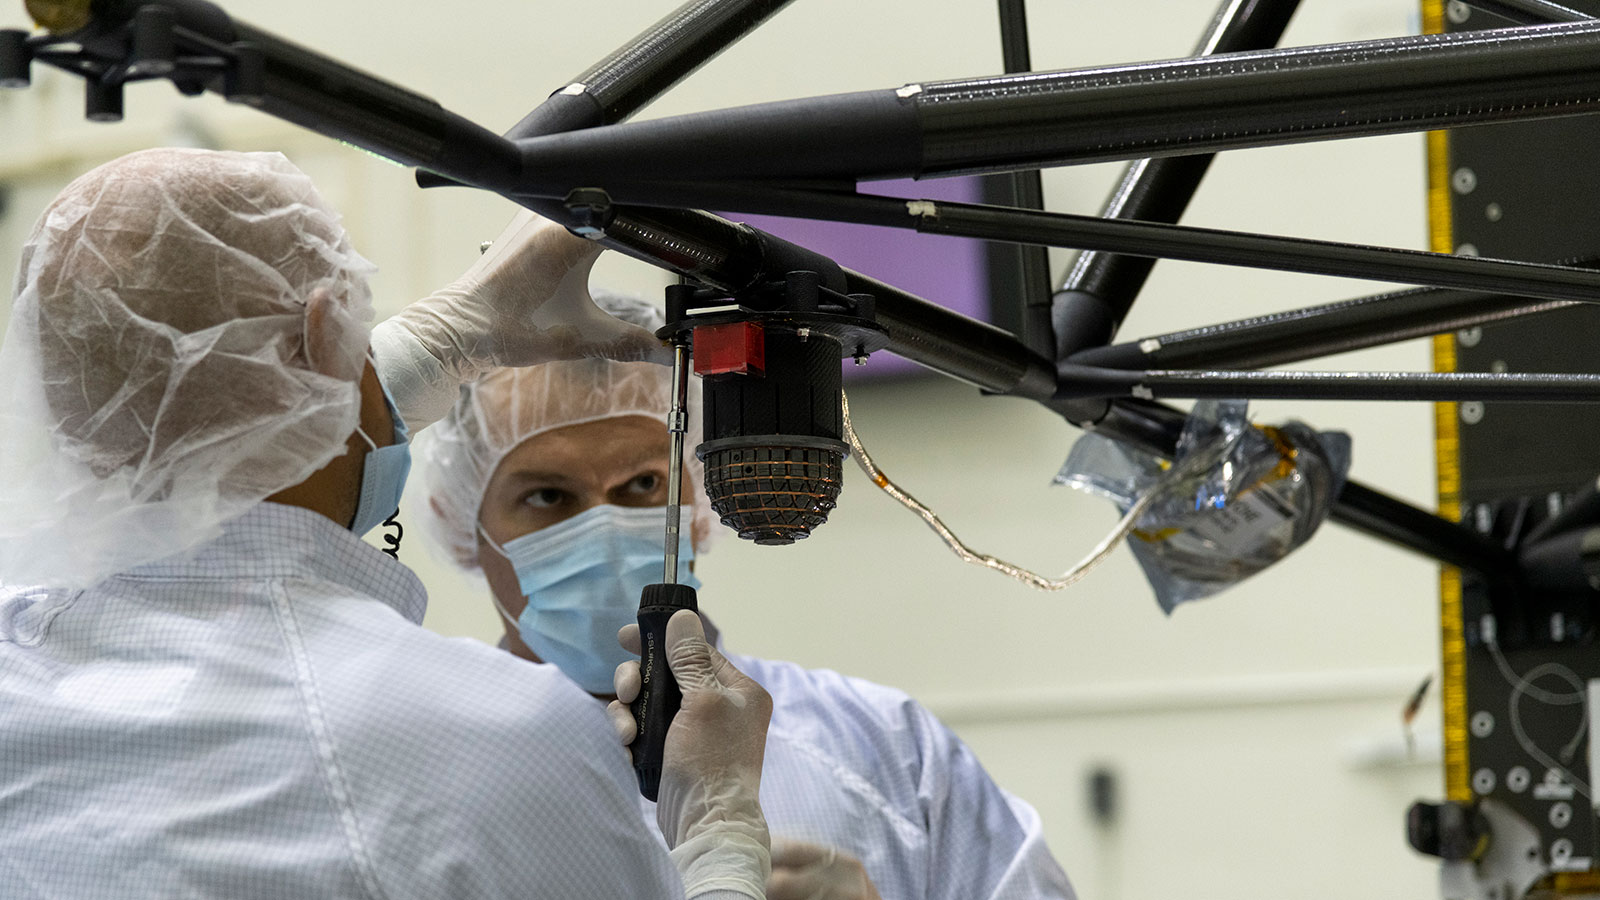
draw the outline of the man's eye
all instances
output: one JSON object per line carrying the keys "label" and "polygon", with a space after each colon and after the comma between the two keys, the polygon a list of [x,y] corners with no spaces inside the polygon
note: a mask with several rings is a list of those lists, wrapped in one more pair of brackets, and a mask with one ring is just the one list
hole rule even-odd
{"label": "man's eye", "polygon": [[660,487],[662,480],[659,475],[651,473],[637,476],[630,483],[629,488],[632,492],[642,494],[652,494]]}
{"label": "man's eye", "polygon": [[524,499],[524,503],[535,508],[549,508],[557,506],[567,497],[564,491],[552,488],[542,488],[529,493]]}

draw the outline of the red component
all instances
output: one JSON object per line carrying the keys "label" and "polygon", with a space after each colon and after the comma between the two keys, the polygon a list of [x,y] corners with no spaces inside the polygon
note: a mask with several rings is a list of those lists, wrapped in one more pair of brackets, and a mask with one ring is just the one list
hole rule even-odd
{"label": "red component", "polygon": [[695,373],[702,376],[732,373],[750,375],[764,374],[764,330],[758,325],[749,321],[694,328],[692,353]]}

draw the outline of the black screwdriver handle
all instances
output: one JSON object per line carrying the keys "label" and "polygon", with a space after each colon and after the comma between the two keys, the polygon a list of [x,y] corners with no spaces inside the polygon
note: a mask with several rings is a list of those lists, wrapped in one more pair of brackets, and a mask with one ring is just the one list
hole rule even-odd
{"label": "black screwdriver handle", "polygon": [[666,626],[672,615],[682,609],[697,610],[697,596],[693,587],[681,584],[651,584],[643,589],[638,615],[641,645],[641,689],[631,708],[637,727],[637,734],[632,746],[635,767],[642,795],[652,801],[657,800],[667,731],[680,707],[682,696],[675,678],[669,668],[666,651]]}

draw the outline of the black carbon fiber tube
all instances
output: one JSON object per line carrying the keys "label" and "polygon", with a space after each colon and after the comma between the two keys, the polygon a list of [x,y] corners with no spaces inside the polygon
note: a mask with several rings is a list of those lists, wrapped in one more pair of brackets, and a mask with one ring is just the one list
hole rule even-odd
{"label": "black carbon fiber tube", "polygon": [[[79,43],[82,55],[114,65],[125,63],[132,49],[128,25],[147,6],[171,10],[177,30],[174,35],[178,55],[227,57],[243,46],[259,54],[263,67],[260,90],[245,101],[262,111],[409,166],[423,167],[475,186],[502,191],[513,185],[521,163],[513,143],[447,110],[434,101],[229,17],[220,7],[202,0],[101,0],[92,6],[93,19],[81,30],[63,36]],[[229,75],[216,71],[194,85],[216,93],[228,94]]]}
{"label": "black carbon fiber tube", "polygon": [[1480,291],[1427,288],[1382,294],[1158,335],[1113,345],[1087,348],[1069,357],[1069,362],[1118,369],[1183,368],[1195,367],[1245,369],[1290,363],[1571,307],[1571,301],[1531,301]]}
{"label": "black carbon fiber tube", "polygon": [[889,351],[937,371],[995,393],[1015,395],[1046,402],[1054,395],[1056,386],[1055,364],[1029,349],[1012,333],[967,317],[847,268],[844,272],[850,293],[866,293],[874,296],[877,322],[889,331]]}
{"label": "black carbon fiber tube", "polygon": [[265,56],[265,90],[263,99],[254,105],[260,110],[332,138],[358,146],[405,165],[426,169],[478,187],[502,192],[514,184],[520,170],[520,160],[511,141],[441,107],[437,102],[346,66],[331,59],[247,25],[236,22],[237,39],[259,48]]}
{"label": "black carbon fiber tube", "polygon": [[1276,236],[966,204],[924,201],[910,209],[919,231],[992,240],[1033,242],[1056,246],[1112,250],[1116,252],[1258,268],[1486,291],[1525,297],[1600,302],[1600,272],[1584,269]]}
{"label": "black carbon fiber tube", "polygon": [[1504,547],[1463,526],[1356,482],[1347,482],[1336,499],[1329,519],[1354,530],[1448,564],[1498,580],[1518,579],[1518,567],[1513,554]]}
{"label": "black carbon fiber tube", "polygon": [[755,29],[793,0],[690,0],[601,61],[583,72],[518,123],[505,137],[516,139],[563,132],[623,121]]}
{"label": "black carbon fiber tube", "polygon": [[[1009,252],[1003,259],[1012,264],[1017,276],[1016,305],[1023,343],[1032,351],[1055,357],[1055,342],[1050,313],[1052,298],[1049,258],[1047,248],[1025,245],[1016,245],[1009,248],[989,247],[990,254]],[[998,11],[1003,65],[1005,73],[1025,73],[1032,68],[1025,0],[998,0]],[[1010,205],[1033,209],[1045,209],[1041,172],[1036,170],[1012,172],[1005,177],[1009,195],[1005,202]]]}
{"label": "black carbon fiber tube", "polygon": [[[1134,303],[1156,262],[1152,258],[1087,251],[1078,256],[1052,301],[1055,342],[1058,358],[1064,358],[1079,348],[1102,345],[1110,340]],[[1102,212],[1102,217],[1177,223],[1202,181],[1213,158],[1211,154],[1140,160],[1130,165]],[[1225,0],[1194,55],[1203,56],[1276,47],[1300,0]]]}
{"label": "black carbon fiber tube", "polygon": [[1075,163],[1174,155],[1587,113],[1600,108],[1600,23],[1592,22],[1399,38],[1328,46],[1243,53],[1088,70],[993,77],[761,104],[520,141],[527,165],[524,192],[556,197],[581,184],[613,189],[639,183],[871,179],[1003,171]]}
{"label": "black carbon fiber tube", "polygon": [[1600,104],[1600,23],[1590,22],[1519,29],[1406,37],[1339,45],[1242,53],[1018,79],[996,78],[930,84],[914,96],[924,139],[921,175],[994,170],[997,147],[1004,147],[1007,165],[1042,165],[1262,146],[1594,111]]}
{"label": "black carbon fiber tube", "polygon": [[675,205],[689,197],[711,198],[717,207],[744,212],[797,216],[905,228],[927,233],[1060,247],[1104,250],[1120,253],[1313,274],[1399,282],[1540,299],[1600,303],[1600,271],[1570,266],[1503,260],[1289,237],[975,204],[747,186],[746,184],[641,187],[632,201]]}
{"label": "black carbon fiber tube", "polygon": [[1518,402],[1600,403],[1600,375],[1578,374],[1514,373],[1354,372],[1153,370],[1134,372],[1061,365],[1061,397],[1078,389],[1080,396],[1111,396],[1124,383],[1131,385],[1123,394],[1144,398],[1194,399],[1205,398],[1454,402],[1472,400]]}
{"label": "black carbon fiber tube", "polygon": [[1468,0],[1468,5],[1499,16],[1522,25],[1587,21],[1593,17],[1572,8],[1545,0]]}
{"label": "black carbon fiber tube", "polygon": [[[889,333],[888,351],[991,392],[1021,396],[1046,403],[1055,393],[1054,363],[1027,347],[1014,335],[847,268],[843,273],[847,292],[873,295],[876,319]],[[741,292],[764,280],[781,277],[787,270],[785,247],[808,252],[756,229],[698,210],[622,206],[602,227],[601,244],[731,294]],[[561,214],[558,204],[528,204],[537,211],[553,206],[552,213]]]}

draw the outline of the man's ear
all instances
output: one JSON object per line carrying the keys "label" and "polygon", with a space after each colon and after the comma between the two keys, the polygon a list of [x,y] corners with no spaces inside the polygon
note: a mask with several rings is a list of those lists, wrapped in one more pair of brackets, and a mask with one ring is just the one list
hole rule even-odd
{"label": "man's ear", "polygon": [[311,371],[346,381],[356,381],[361,375],[362,359],[345,359],[344,349],[348,338],[347,330],[352,326],[348,318],[339,307],[331,291],[325,287],[316,287],[307,300],[304,316],[305,351]]}

